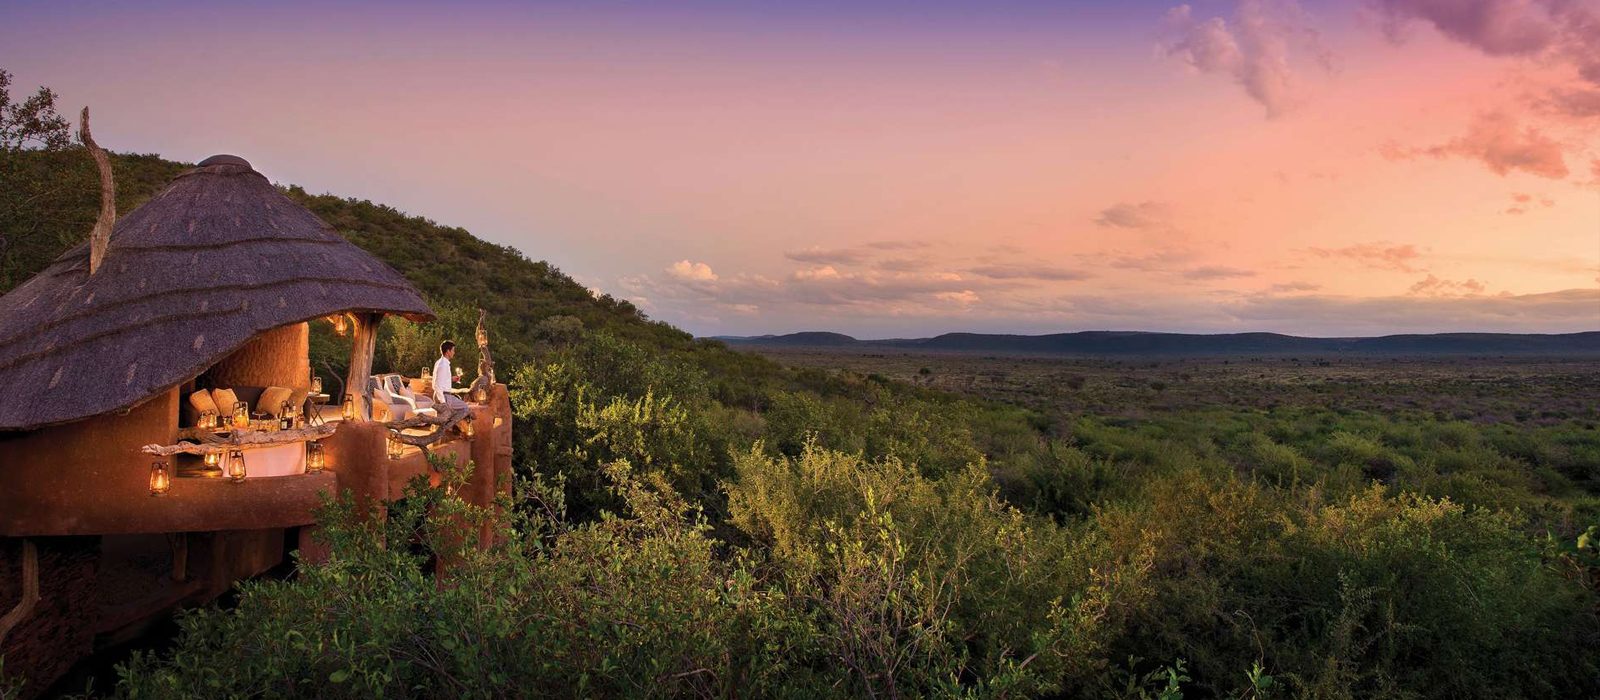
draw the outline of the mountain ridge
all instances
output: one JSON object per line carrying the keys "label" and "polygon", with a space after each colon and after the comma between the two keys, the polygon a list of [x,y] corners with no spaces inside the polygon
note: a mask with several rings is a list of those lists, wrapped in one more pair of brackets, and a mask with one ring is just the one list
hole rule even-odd
{"label": "mountain ridge", "polygon": [[737,347],[848,348],[1043,355],[1215,355],[1238,354],[1406,354],[1429,355],[1529,354],[1600,354],[1600,331],[1553,334],[1477,333],[1468,332],[1339,337],[1309,337],[1267,332],[1203,334],[1138,331],[1085,331],[1036,335],[953,332],[925,338],[858,339],[845,334],[820,331],[807,331],[787,334],[752,336],[717,336],[712,339]]}

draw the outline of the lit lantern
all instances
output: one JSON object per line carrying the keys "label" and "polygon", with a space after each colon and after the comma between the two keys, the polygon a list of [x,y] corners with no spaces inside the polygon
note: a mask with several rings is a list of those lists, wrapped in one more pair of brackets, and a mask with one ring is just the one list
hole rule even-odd
{"label": "lit lantern", "polygon": [[485,387],[481,386],[473,390],[473,401],[476,403],[482,404],[487,402],[487,391]]}
{"label": "lit lantern", "polygon": [[342,337],[346,334],[347,328],[347,322],[345,314],[336,314],[327,318],[331,324],[336,335]]}
{"label": "lit lantern", "polygon": [[311,392],[319,394],[323,392],[323,384],[320,376],[313,376],[311,380]]}
{"label": "lit lantern", "polygon": [[160,460],[152,463],[150,471],[149,489],[152,496],[161,496],[166,494],[170,488],[171,476],[168,461]]}
{"label": "lit lantern", "polygon": [[203,459],[204,465],[208,471],[215,470],[220,471],[221,458],[222,454],[218,451],[204,453]]}
{"label": "lit lantern", "polygon": [[345,421],[353,421],[357,420],[358,414],[356,399],[354,394],[347,394],[342,407],[342,416]]}
{"label": "lit lantern", "polygon": [[317,473],[322,471],[325,467],[325,455],[322,444],[318,441],[313,440],[306,443],[307,447],[306,464],[306,473]]}
{"label": "lit lantern", "polygon": [[462,421],[458,424],[464,437],[470,439],[474,437],[474,433],[473,422],[470,416],[467,419]]}
{"label": "lit lantern", "polygon": [[246,465],[243,451],[238,449],[229,450],[227,461],[226,476],[231,479],[234,483],[242,483],[247,475]]}
{"label": "lit lantern", "polygon": [[390,459],[400,459],[403,455],[404,445],[395,435],[391,434],[387,440],[387,451]]}
{"label": "lit lantern", "polygon": [[232,427],[236,429],[245,429],[249,427],[251,420],[248,403],[243,401],[239,401],[234,404],[232,412]]}

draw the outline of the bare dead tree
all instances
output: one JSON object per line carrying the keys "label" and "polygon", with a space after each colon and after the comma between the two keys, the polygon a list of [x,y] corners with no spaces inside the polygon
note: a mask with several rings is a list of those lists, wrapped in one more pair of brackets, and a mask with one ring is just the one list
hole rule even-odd
{"label": "bare dead tree", "polygon": [[81,112],[79,138],[94,159],[99,171],[101,188],[101,208],[95,224],[90,235],[89,256],[89,273],[94,275],[103,260],[109,244],[109,238],[116,220],[115,185],[110,162],[107,153],[95,143],[90,130],[89,108],[85,106]]}

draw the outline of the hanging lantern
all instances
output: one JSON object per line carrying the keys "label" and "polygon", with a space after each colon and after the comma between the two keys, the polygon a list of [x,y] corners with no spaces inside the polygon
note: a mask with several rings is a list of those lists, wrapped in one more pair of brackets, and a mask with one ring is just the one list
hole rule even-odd
{"label": "hanging lantern", "polygon": [[467,419],[462,421],[458,424],[464,437],[470,439],[474,437],[474,433],[473,422],[470,416]]}
{"label": "hanging lantern", "polygon": [[208,472],[214,470],[220,472],[220,468],[222,453],[218,451],[204,453],[203,460],[204,465]]}
{"label": "hanging lantern", "polygon": [[149,486],[151,496],[161,496],[166,494],[170,488],[171,476],[168,462],[164,460],[159,460],[152,463],[150,471]]}
{"label": "hanging lantern", "polygon": [[328,319],[331,324],[336,335],[342,337],[347,333],[347,320],[345,314],[340,313],[329,317]]}
{"label": "hanging lantern", "polygon": [[387,450],[388,456],[391,460],[402,458],[404,449],[404,443],[400,442],[395,435],[390,434],[387,439]]}
{"label": "hanging lantern", "polygon": [[238,401],[233,405],[232,416],[232,427],[236,429],[245,429],[250,427],[251,418],[248,403],[243,401]]}
{"label": "hanging lantern", "polygon": [[306,463],[306,473],[317,473],[322,471],[325,467],[325,455],[322,444],[318,441],[313,440],[306,443],[307,448]]}
{"label": "hanging lantern", "polygon": [[233,449],[228,453],[227,462],[226,475],[235,483],[242,483],[247,475],[246,465],[243,451],[238,449]]}
{"label": "hanging lantern", "polygon": [[355,394],[347,394],[342,407],[342,416],[345,421],[355,421],[358,417],[358,412]]}
{"label": "hanging lantern", "polygon": [[476,403],[482,404],[487,402],[487,388],[481,385],[473,390],[473,401]]}

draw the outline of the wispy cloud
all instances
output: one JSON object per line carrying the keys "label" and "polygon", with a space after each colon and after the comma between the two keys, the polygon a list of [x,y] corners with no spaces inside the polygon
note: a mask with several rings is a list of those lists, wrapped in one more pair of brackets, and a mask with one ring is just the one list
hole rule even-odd
{"label": "wispy cloud", "polygon": [[1092,275],[1082,270],[1041,265],[1023,264],[994,264],[975,267],[966,271],[971,274],[992,279],[1009,280],[1075,281],[1089,279]]}
{"label": "wispy cloud", "polygon": [[1439,278],[1434,275],[1430,274],[1425,278],[1412,285],[1408,290],[1408,294],[1415,296],[1453,297],[1482,295],[1486,290],[1486,285],[1482,282],[1475,279],[1460,281]]}
{"label": "wispy cloud", "polygon": [[1218,265],[1209,265],[1188,269],[1183,272],[1184,278],[1192,280],[1208,280],[1231,279],[1256,276],[1255,271],[1240,268]]}
{"label": "wispy cloud", "polygon": [[1556,201],[1550,198],[1526,193],[1515,193],[1511,194],[1512,203],[1503,213],[1514,215],[1522,215],[1536,206],[1546,208],[1554,207]]}
{"label": "wispy cloud", "polygon": [[886,252],[896,252],[926,249],[932,245],[928,242],[911,240],[885,240],[844,247],[828,248],[814,246],[803,249],[783,252],[786,258],[796,262],[824,265],[853,265],[867,262]]}
{"label": "wispy cloud", "polygon": [[1322,285],[1301,281],[1292,281],[1294,282],[1280,283],[1271,285],[1268,289],[1269,293],[1284,293],[1311,292],[1321,289]]}
{"label": "wispy cloud", "polygon": [[1134,203],[1118,203],[1102,210],[1094,221],[1101,226],[1144,230],[1171,228],[1171,211],[1168,205],[1153,200]]}
{"label": "wispy cloud", "polygon": [[1482,331],[1487,332],[1575,332],[1595,329],[1600,301],[1600,289],[1571,289],[1555,292],[1525,295],[1372,297],[1366,298],[1309,295],[1277,296],[1263,295],[1247,297],[1227,306],[1229,316],[1257,327],[1284,329],[1315,327],[1326,333],[1360,335],[1408,332]]}
{"label": "wispy cloud", "polygon": [[1563,179],[1569,174],[1560,143],[1534,126],[1521,127],[1516,117],[1504,111],[1481,112],[1470,126],[1466,134],[1448,142],[1428,147],[1406,148],[1391,143],[1383,147],[1380,153],[1391,159],[1407,159],[1425,155],[1438,158],[1463,157],[1480,161],[1502,177],[1516,170],[1551,179]]}
{"label": "wispy cloud", "polygon": [[1265,107],[1269,117],[1277,117],[1292,109],[1301,99],[1302,82],[1293,65],[1295,53],[1309,54],[1325,69],[1331,66],[1331,53],[1323,46],[1317,33],[1311,26],[1304,11],[1291,0],[1243,0],[1237,4],[1231,22],[1223,17],[1197,18],[1191,5],[1173,7],[1164,16],[1165,39],[1161,47],[1168,56],[1178,58],[1199,73],[1229,75],[1252,98]]}
{"label": "wispy cloud", "polygon": [[1315,247],[1308,249],[1311,253],[1321,258],[1350,260],[1367,267],[1405,272],[1422,272],[1415,264],[1420,261],[1421,253],[1414,245],[1408,244],[1400,245],[1377,242],[1330,249]]}
{"label": "wispy cloud", "polygon": [[870,258],[870,253],[860,248],[823,249],[816,246],[802,250],[796,251],[785,251],[784,256],[789,259],[798,262],[816,264],[853,264],[862,262]]}

